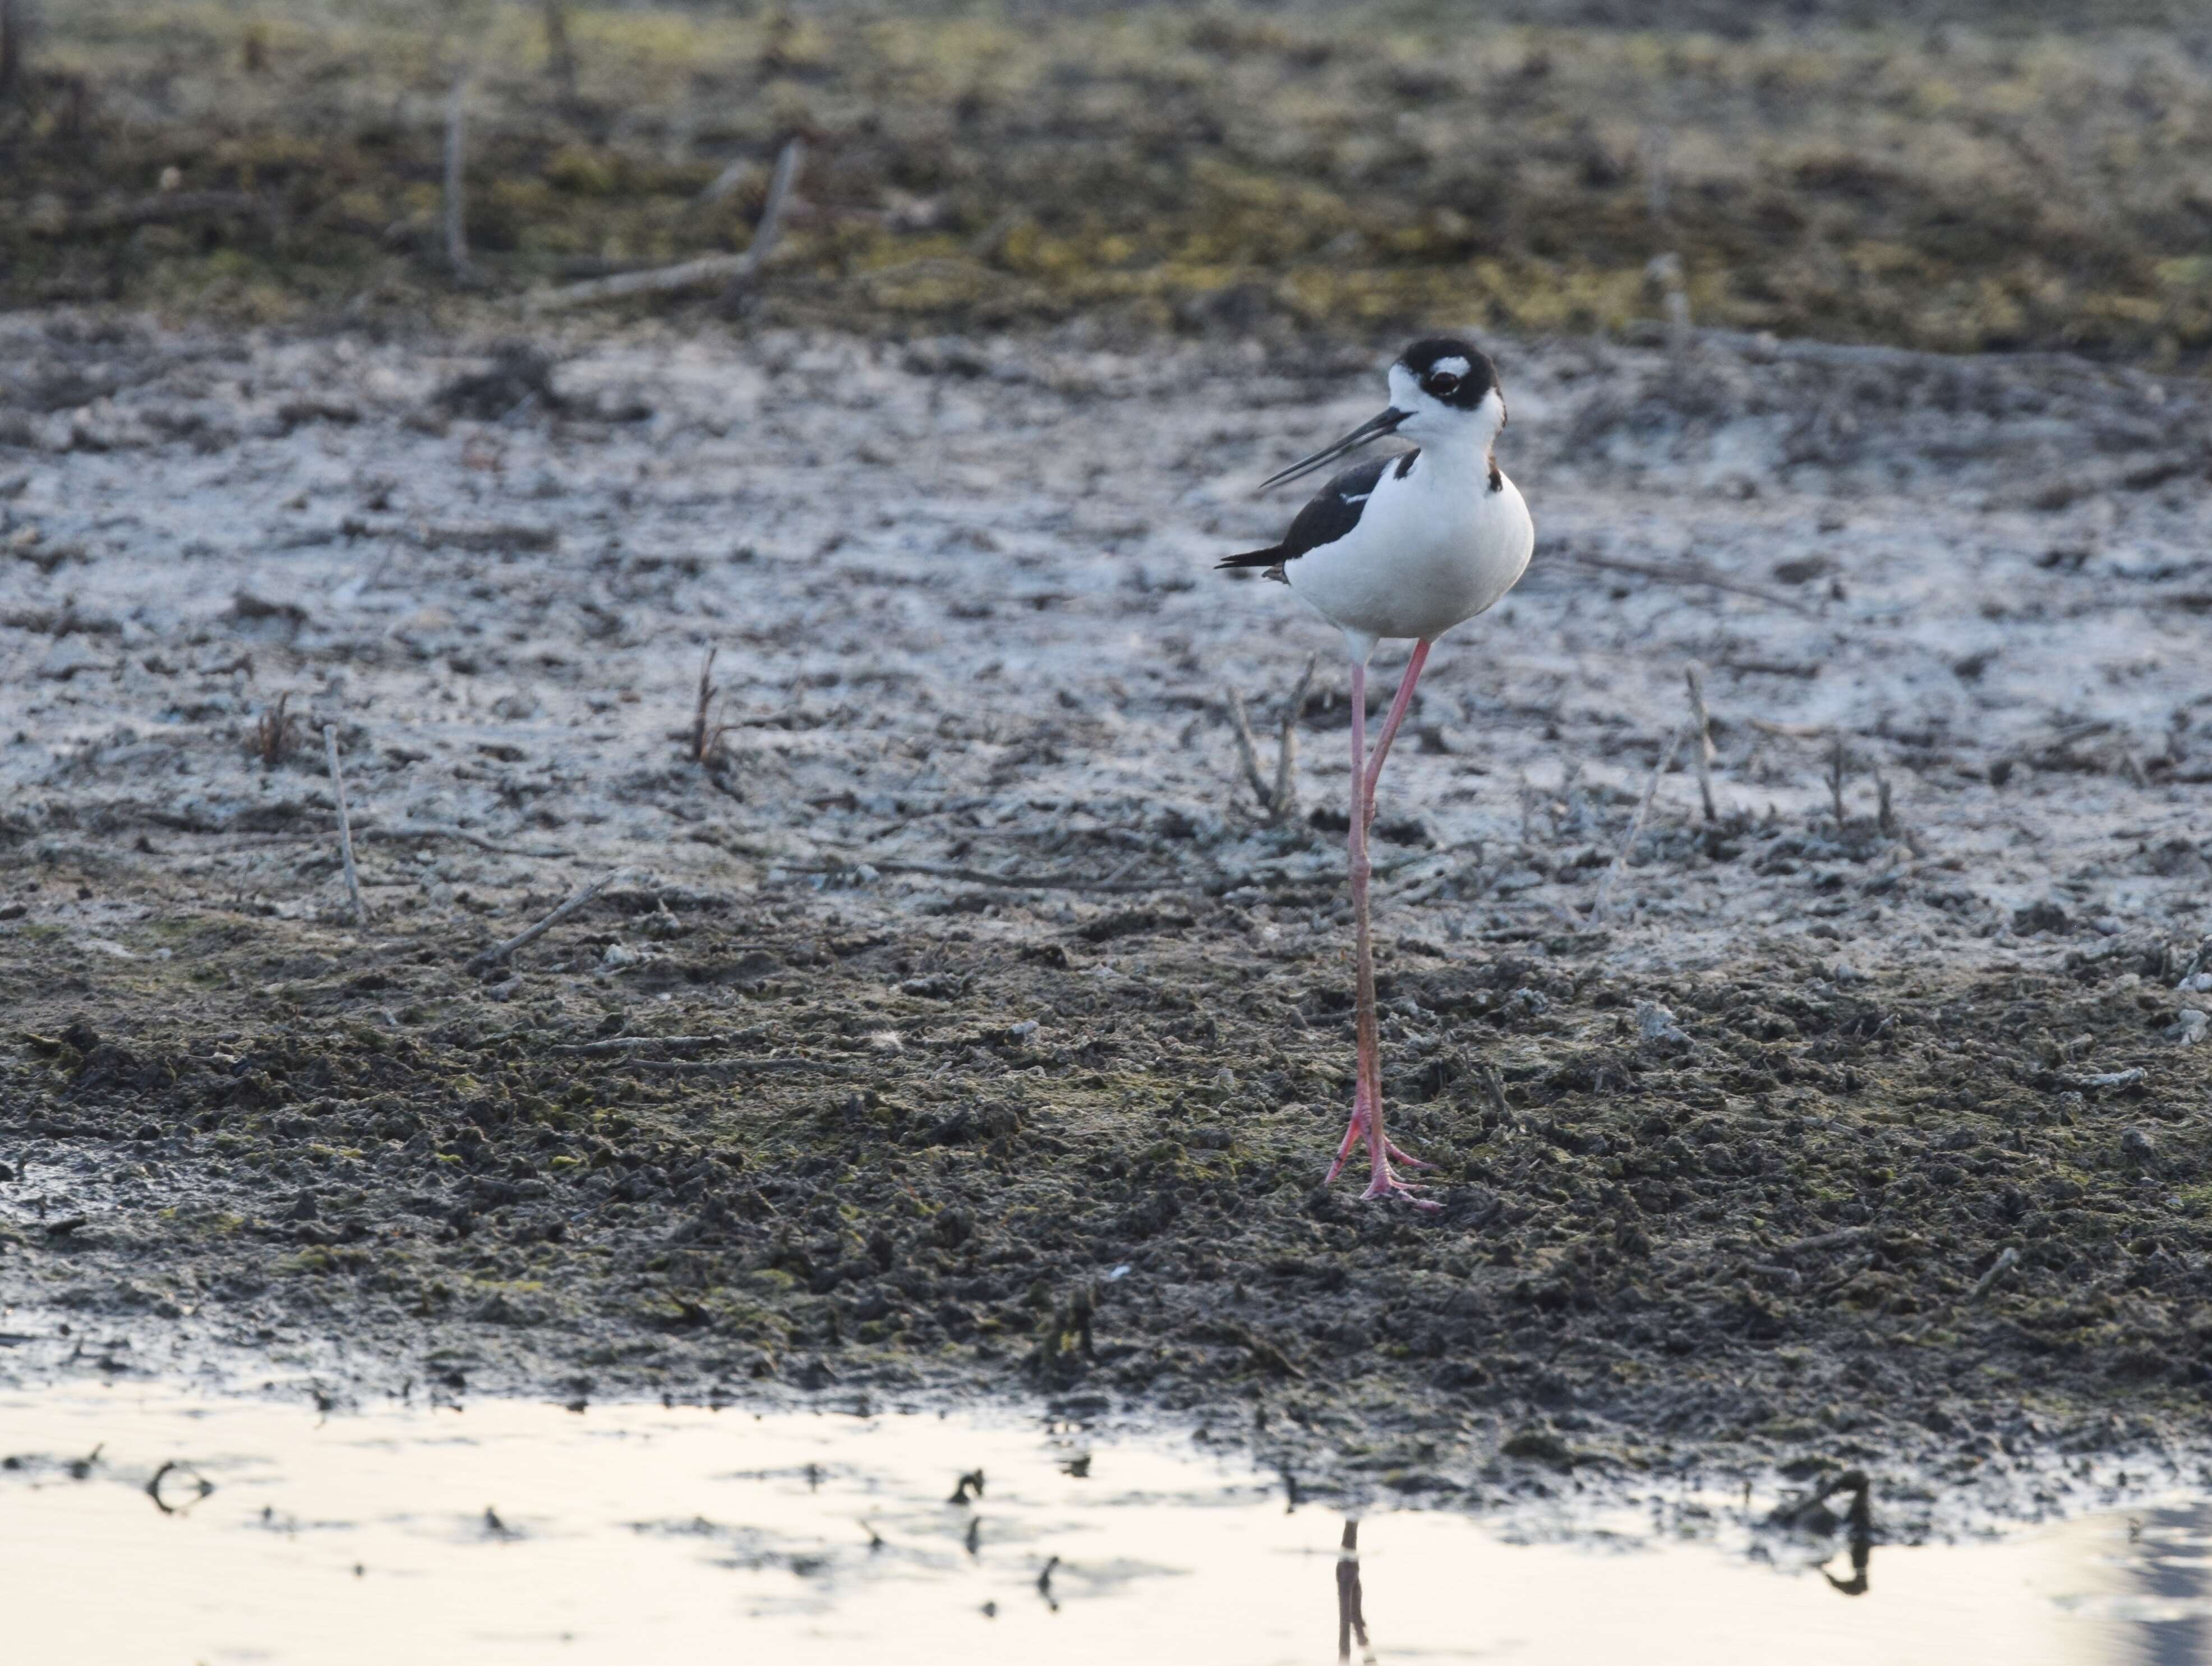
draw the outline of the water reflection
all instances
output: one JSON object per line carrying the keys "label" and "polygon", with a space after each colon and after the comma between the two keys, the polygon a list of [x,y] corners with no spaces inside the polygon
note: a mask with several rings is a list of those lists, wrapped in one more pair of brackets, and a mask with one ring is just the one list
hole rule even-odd
{"label": "water reflection", "polygon": [[[1850,1468],[1834,1474],[1813,1493],[1782,1503],[1768,1517],[1769,1527],[1817,1537],[1832,1537],[1839,1527],[1846,1527],[1851,1574],[1849,1579],[1838,1578],[1824,1561],[1819,1568],[1830,1586],[1841,1594],[1853,1597],[1864,1595],[1870,1590],[1869,1575],[1874,1531],[1870,1482],[1864,1472]],[[1828,1507],[1828,1499],[1847,1491],[1851,1495],[1847,1515],[1839,1518]]]}
{"label": "water reflection", "polygon": [[1349,1662],[1355,1639],[1364,1663],[1374,1663],[1376,1657],[1369,1639],[1364,1613],[1364,1596],[1358,1547],[1359,1523],[1357,1517],[1347,1517],[1344,1523],[1335,1572],[1338,1612],[1338,1661]]}
{"label": "water reflection", "polygon": [[[10,1659],[251,1658],[354,1666],[409,1658],[630,1663],[726,1653],[827,1666],[878,1655],[905,1666],[952,1666],[985,1657],[1104,1666],[1134,1659],[1267,1666],[1316,1657],[1325,1578],[1334,1590],[1337,1662],[1526,1660],[1548,1666],[1697,1666],[1781,1653],[1795,1666],[1998,1660],[2008,1666],[2177,1666],[2212,1657],[2212,1503],[2183,1500],[1985,1540],[1907,1543],[1864,1472],[1827,1470],[1771,1506],[1739,1492],[1662,1484],[1609,1517],[1583,1504],[1551,1523],[1440,1511],[1285,1515],[1296,1483],[1166,1441],[1111,1443],[1021,1422],[593,1407],[589,1418],[511,1402],[316,1415],[303,1407],[110,1395],[60,1402],[0,1400],[0,1539],[10,1550]],[[86,1606],[80,1593],[105,1587],[148,1593],[147,1601]],[[1875,1537],[1885,1541],[1883,1590],[1869,1584]],[[1364,1609],[1370,1590],[1386,1620],[1379,1643]]]}
{"label": "water reflection", "polygon": [[2138,1510],[2130,1522],[2126,1546],[2109,1558],[2116,1588],[2100,1606],[2114,1617],[2134,1620],[2134,1661],[2143,1666],[2199,1666],[2212,1657],[2212,1502],[2193,1501]]}

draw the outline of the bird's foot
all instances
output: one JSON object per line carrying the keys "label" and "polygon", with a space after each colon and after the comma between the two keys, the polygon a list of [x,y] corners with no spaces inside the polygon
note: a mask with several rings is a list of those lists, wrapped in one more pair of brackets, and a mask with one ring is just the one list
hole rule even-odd
{"label": "bird's foot", "polygon": [[1437,1212],[1442,1209],[1442,1204],[1424,1195],[1421,1189],[1398,1180],[1387,1162],[1377,1166],[1370,1186],[1361,1195],[1361,1201],[1400,1200],[1424,1212]]}
{"label": "bird's foot", "polygon": [[[1373,1108],[1364,1094],[1357,1099],[1349,1123],[1323,1183],[1332,1183],[1337,1179],[1354,1151],[1370,1140],[1373,1119]],[[1385,1135],[1382,1140],[1384,1165],[1394,1163],[1413,1168],[1430,1168],[1435,1165],[1409,1154]]]}

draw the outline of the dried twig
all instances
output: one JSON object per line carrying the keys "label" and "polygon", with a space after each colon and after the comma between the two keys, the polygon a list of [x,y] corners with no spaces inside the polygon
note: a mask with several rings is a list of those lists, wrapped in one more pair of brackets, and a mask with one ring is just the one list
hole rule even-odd
{"label": "dried twig", "polygon": [[1605,919],[1614,887],[1625,870],[1652,805],[1660,781],[1673,763],[1684,733],[1678,730],[1670,739],[1659,760],[1614,860],[1601,883],[1591,915],[1593,921]]}
{"label": "dried twig", "polygon": [[1061,890],[1115,894],[1141,894],[1193,887],[1186,881],[1127,881],[1077,874],[1000,874],[964,866],[866,857],[819,865],[776,860],[775,865],[793,873],[847,873],[864,865],[881,872],[945,878],[974,884],[1013,889]]}
{"label": "dried twig", "polygon": [[335,797],[343,873],[355,926],[365,926],[368,918],[358,880],[343,775],[338,751],[336,726],[326,724],[323,727],[327,766]]}
{"label": "dried twig", "polygon": [[1595,570],[1616,572],[1674,583],[1698,586],[1747,596],[1809,618],[1818,617],[1816,610],[1790,597],[1733,580],[1697,562],[1662,563],[1601,555],[1569,547],[1552,551],[1565,560]]}
{"label": "dried twig", "polygon": [[787,142],[779,155],[765,198],[763,213],[753,236],[722,290],[719,302],[725,312],[735,311],[744,294],[773,249],[779,236],[787,202],[804,155],[804,145],[796,137]]}
{"label": "dried twig", "polygon": [[1310,656],[1284,708],[1279,725],[1278,756],[1272,787],[1261,769],[1257,747],[1241,695],[1233,687],[1226,690],[1243,771],[1262,810],[1272,822],[1284,821],[1294,813],[1296,806],[1297,728],[1317,664],[1317,656]]}
{"label": "dried twig", "polygon": [[700,206],[708,205],[719,201],[733,191],[752,166],[751,158],[741,154],[727,162],[716,176],[700,193],[695,200]]}
{"label": "dried twig", "polygon": [[710,1061],[625,1059],[620,1067],[624,1070],[708,1076],[806,1072],[841,1074],[861,1061],[823,1059],[793,1056],[714,1060]]}
{"label": "dried twig", "polygon": [[2002,1251],[1991,1266],[1977,1281],[1968,1292],[1967,1300],[1978,1301],[1984,1296],[2001,1277],[2013,1270],[2019,1263],[2021,1257],[2017,1248],[2008,1247]]}
{"label": "dried twig", "polygon": [[658,1047],[675,1050],[690,1050],[700,1048],[727,1044],[732,1038],[726,1036],[708,1035],[701,1036],[653,1036],[609,1037],[586,1043],[555,1044],[549,1050],[555,1055],[603,1056]]}
{"label": "dried twig", "polygon": [[1826,780],[1831,793],[1832,810],[1839,835],[1844,830],[1847,820],[1844,795],[1846,755],[1842,736],[1839,731],[1832,739]]}
{"label": "dried twig", "polygon": [[1711,766],[1716,753],[1710,735],[1710,721],[1704,693],[1705,666],[1692,660],[1685,669],[1694,733],[1692,745],[1705,819],[1709,823],[1719,820],[1712,787]]}
{"label": "dried twig", "polygon": [[471,971],[483,971],[501,964],[555,926],[588,905],[606,886],[621,876],[622,869],[608,873],[577,891],[538,922],[512,938],[479,952],[467,964]]}
{"label": "dried twig", "polygon": [[736,725],[712,725],[712,707],[722,690],[712,680],[711,672],[719,648],[710,647],[706,654],[698,678],[694,716],[690,739],[690,751],[692,760],[714,771],[723,762],[721,738]]}
{"label": "dried twig", "polygon": [[533,297],[532,304],[541,309],[586,305],[642,295],[669,293],[725,280],[725,304],[757,276],[780,235],[781,215],[805,151],[801,141],[792,139],[779,157],[761,220],[747,248],[739,254],[708,256],[667,266],[617,275],[566,286]]}
{"label": "dried twig", "polygon": [[1762,733],[1786,739],[1812,740],[1828,739],[1838,733],[1830,725],[1794,723],[1753,717],[1747,720],[1749,727]]}
{"label": "dried twig", "polygon": [[2147,1073],[2142,1067],[2132,1067],[2123,1070],[2085,1075],[2062,1075],[2057,1079],[2061,1086],[2079,1091],[2124,1089],[2136,1086],[2146,1079]]}
{"label": "dried twig", "polygon": [[1849,1227],[1808,1237],[1776,1248],[1775,1253],[1784,1256],[1790,1256],[1849,1248],[1873,1235],[1873,1229],[1867,1227]]}
{"label": "dried twig", "polygon": [[447,261],[457,277],[465,279],[471,272],[465,228],[464,188],[465,94],[469,78],[465,68],[456,72],[449,95],[446,117],[443,184],[445,235]]}

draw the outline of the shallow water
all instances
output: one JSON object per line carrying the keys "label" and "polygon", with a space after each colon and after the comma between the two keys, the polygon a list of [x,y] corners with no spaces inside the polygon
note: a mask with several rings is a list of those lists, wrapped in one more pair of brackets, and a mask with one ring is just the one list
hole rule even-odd
{"label": "shallow water", "polygon": [[[1438,1512],[1370,1512],[1345,1555],[1346,1517],[1312,1502],[1288,1508],[1283,1480],[1165,1441],[1095,1442],[1081,1431],[917,1414],[854,1417],[615,1406],[578,1413],[521,1402],[319,1414],[296,1405],[120,1389],[0,1402],[0,1559],[8,1569],[9,1659],[100,1663],[550,1661],[1186,1660],[1224,1666],[1340,1659],[1389,1660],[1706,1663],[1782,1654],[1792,1662],[2185,1663],[2212,1654],[2206,1551],[2212,1509],[2184,1500],[1960,1546],[1874,1547],[1861,1592],[1845,1547],[1753,1535],[1731,1499],[1623,1511],[1568,1538],[1509,1536],[1481,1520]],[[957,1477],[979,1468],[981,1498],[950,1502]]]}

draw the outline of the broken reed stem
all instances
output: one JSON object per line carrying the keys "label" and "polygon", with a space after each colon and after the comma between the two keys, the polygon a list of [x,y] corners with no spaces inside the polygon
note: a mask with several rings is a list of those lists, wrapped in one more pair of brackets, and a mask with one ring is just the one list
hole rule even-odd
{"label": "broken reed stem", "polygon": [[724,311],[732,311],[777,242],[786,204],[805,155],[803,143],[796,137],[787,141],[780,155],[772,174],[761,218],[737,269],[732,271],[720,295],[720,303]]}
{"label": "broken reed stem", "polygon": [[1593,922],[1604,920],[1609,908],[1613,891],[1626,866],[1644,826],[1661,780],[1673,763],[1684,733],[1677,729],[1662,752],[1615,858],[1601,882],[1592,913]]}
{"label": "broken reed stem", "polygon": [[18,91],[21,79],[27,19],[17,0],[0,0],[0,100],[11,96]]}
{"label": "broken reed stem", "polygon": [[1231,715],[1242,766],[1261,810],[1274,822],[1291,816],[1296,806],[1295,769],[1297,756],[1296,730],[1317,665],[1317,657],[1311,654],[1286,703],[1279,722],[1278,757],[1272,787],[1261,766],[1257,745],[1242,697],[1232,687],[1224,690]]}
{"label": "broken reed stem", "polygon": [[455,73],[448,100],[446,120],[444,156],[444,212],[446,249],[449,264],[456,277],[465,278],[471,271],[465,228],[464,187],[465,96],[468,77],[465,69]]}
{"label": "broken reed stem", "polygon": [[747,248],[740,253],[711,255],[667,266],[617,275],[573,284],[534,296],[531,305],[542,309],[592,304],[637,295],[673,292],[726,279],[721,304],[730,306],[760,271],[780,236],[781,222],[804,155],[804,144],[795,138],[787,143],[775,165],[761,220]]}
{"label": "broken reed stem", "polygon": [[561,88],[565,101],[573,106],[577,97],[576,66],[567,24],[568,0],[544,0],[543,11],[549,71]]}
{"label": "broken reed stem", "polygon": [[703,764],[707,763],[711,743],[709,726],[712,703],[720,690],[711,679],[712,667],[718,653],[718,648],[710,647],[706,654],[698,680],[691,744],[692,760]]}
{"label": "broken reed stem", "polygon": [[1716,752],[1710,737],[1710,721],[1704,692],[1705,666],[1694,660],[1686,666],[1686,678],[1694,731],[1693,751],[1705,819],[1710,824],[1719,820],[1712,787],[1711,767]]}
{"label": "broken reed stem", "polygon": [[468,963],[470,971],[483,971],[505,962],[515,952],[532,943],[557,924],[584,908],[623,872],[614,869],[574,893],[538,922],[507,940],[481,952]]}
{"label": "broken reed stem", "polygon": [[1698,586],[1755,599],[1765,604],[1808,617],[1817,617],[1816,610],[1790,597],[1752,585],[1739,582],[1694,562],[1656,562],[1609,556],[1570,547],[1550,551],[1568,561],[1597,571],[1614,572],[1671,583]]}
{"label": "broken reed stem", "polygon": [[327,768],[333,787],[344,879],[349,900],[355,926],[365,926],[368,918],[358,879],[343,775],[339,754],[335,725],[326,724],[321,729],[325,745]]}
{"label": "broken reed stem", "polygon": [[1979,1301],[1999,1280],[2015,1268],[2021,1260],[2017,1248],[2008,1247],[2002,1251],[1990,1268],[1977,1280],[1969,1292],[1966,1299],[1970,1301]]}
{"label": "broken reed stem", "polygon": [[1246,778],[1263,811],[1273,812],[1270,791],[1261,768],[1255,739],[1241,695],[1232,687],[1226,693],[1241,762]]}
{"label": "broken reed stem", "polygon": [[1845,763],[1845,751],[1842,736],[1839,731],[1832,736],[1826,780],[1831,793],[1832,808],[1838,833],[1842,834],[1846,824],[1844,789]]}

